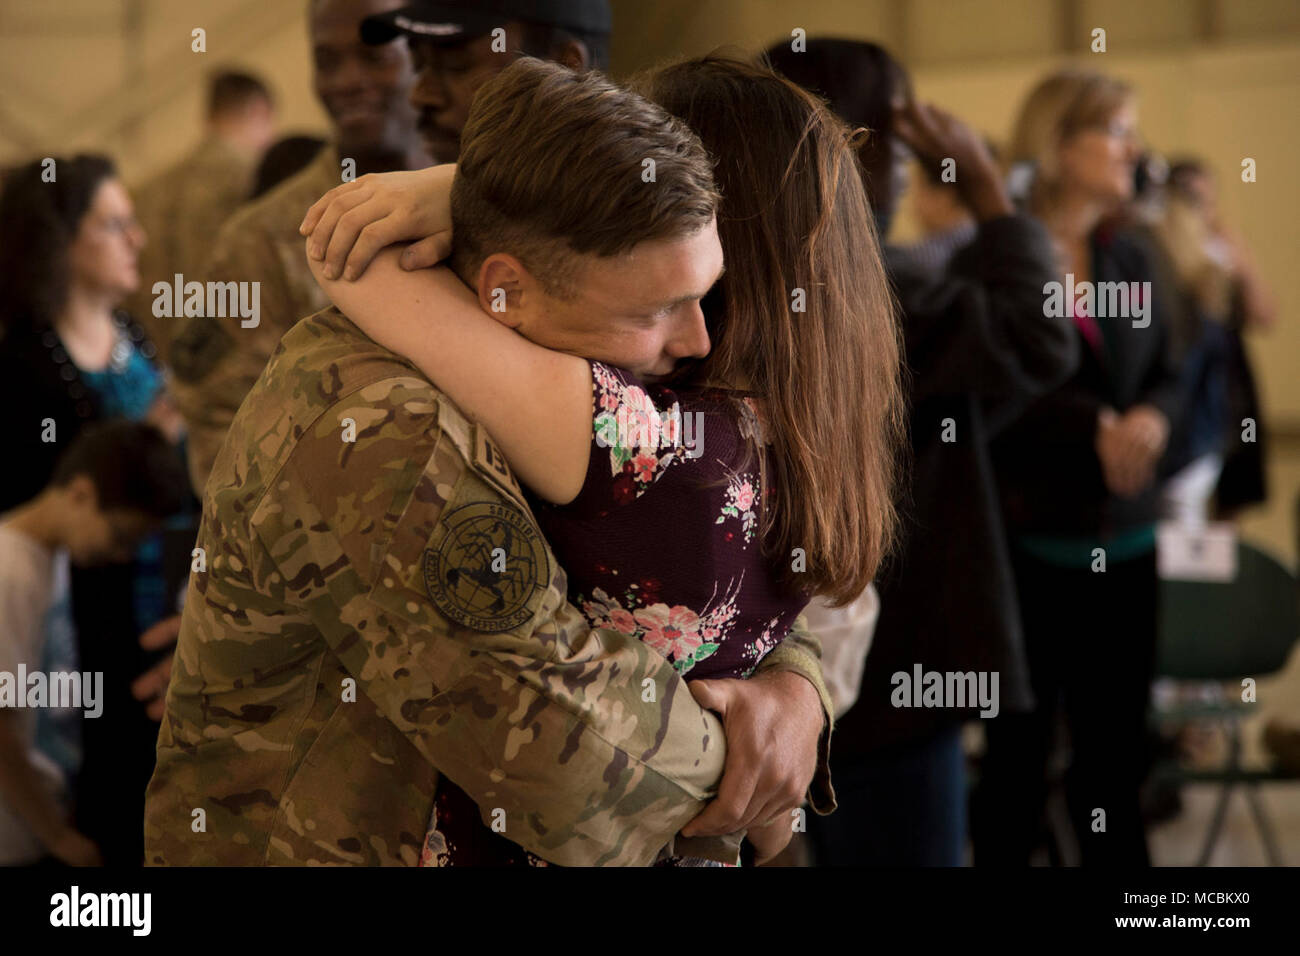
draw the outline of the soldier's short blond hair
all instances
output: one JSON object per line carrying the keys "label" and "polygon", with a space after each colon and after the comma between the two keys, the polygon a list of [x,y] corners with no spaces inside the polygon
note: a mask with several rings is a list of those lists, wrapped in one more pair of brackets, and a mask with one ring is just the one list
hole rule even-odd
{"label": "soldier's short blond hair", "polygon": [[611,256],[623,253],[644,240],[685,238],[708,224],[718,207],[711,162],[697,136],[686,125],[643,97],[618,86],[596,71],[578,73],[555,63],[523,56],[478,89],[461,140],[459,163],[451,194],[453,241],[452,266],[464,278],[472,280],[483,260],[497,251],[516,256],[552,296],[571,297],[576,287],[581,255]]}

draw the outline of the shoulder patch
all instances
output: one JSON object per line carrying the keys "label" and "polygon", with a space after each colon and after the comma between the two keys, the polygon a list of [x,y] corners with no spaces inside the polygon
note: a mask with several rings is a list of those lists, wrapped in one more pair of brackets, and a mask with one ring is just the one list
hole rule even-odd
{"label": "shoulder patch", "polygon": [[481,475],[503,493],[517,501],[523,503],[524,499],[523,493],[499,448],[492,442],[484,428],[476,422],[473,426],[473,465]]}
{"label": "shoulder patch", "polygon": [[535,597],[549,586],[551,573],[546,545],[534,520],[508,501],[477,501],[457,507],[444,514],[420,561],[424,585],[431,600],[446,617],[472,630],[497,634],[522,626],[537,612]]}

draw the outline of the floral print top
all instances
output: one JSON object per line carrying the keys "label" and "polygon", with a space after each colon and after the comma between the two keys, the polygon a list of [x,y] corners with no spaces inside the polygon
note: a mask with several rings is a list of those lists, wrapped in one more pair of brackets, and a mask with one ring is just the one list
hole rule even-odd
{"label": "floral print top", "polygon": [[755,401],[719,389],[674,391],[664,386],[646,384],[625,371],[592,361],[593,434],[586,482],[575,501],[560,507],[533,500],[537,520],[569,578],[569,597],[594,627],[610,628],[649,643],[684,676],[715,679],[748,677],[766,653],[784,638],[807,598],[784,590],[761,550],[757,535],[762,503],[761,425]]}
{"label": "floral print top", "polygon": [[[808,597],[787,591],[761,550],[757,532],[764,493],[761,407],[751,398],[721,389],[672,389],[643,382],[626,371],[592,361],[593,431],[585,484],[575,500],[561,507],[530,498],[538,523],[568,575],[569,597],[594,628],[610,628],[648,643],[689,679],[744,678],[785,637]],[[422,865],[547,865],[535,856],[485,828],[474,802],[445,778],[439,781],[434,815],[422,854]],[[668,865],[699,865],[698,861],[674,859]]]}

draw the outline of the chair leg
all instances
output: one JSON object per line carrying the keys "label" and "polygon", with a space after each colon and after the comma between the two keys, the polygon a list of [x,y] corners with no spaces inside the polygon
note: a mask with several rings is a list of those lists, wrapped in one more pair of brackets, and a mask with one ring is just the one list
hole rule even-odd
{"label": "chair leg", "polygon": [[1080,854],[1067,800],[1061,787],[1057,786],[1049,793],[1046,809],[1046,816],[1048,835],[1048,851],[1049,865],[1056,867],[1072,867],[1080,865]]}
{"label": "chair leg", "polygon": [[1225,781],[1217,803],[1201,854],[1196,864],[1198,866],[1207,866],[1225,820],[1228,801],[1233,785],[1231,781]]}
{"label": "chair leg", "polygon": [[1283,865],[1273,830],[1265,812],[1259,794],[1257,784],[1247,784],[1244,790],[1262,840],[1270,866],[1279,867]]}
{"label": "chair leg", "polygon": [[[1224,783],[1207,838],[1197,865],[1207,867],[1213,849],[1225,821],[1228,801],[1235,781],[1228,779]],[[1232,716],[1226,723],[1229,745],[1229,752],[1225,769],[1230,773],[1239,772],[1242,746],[1239,720]]]}

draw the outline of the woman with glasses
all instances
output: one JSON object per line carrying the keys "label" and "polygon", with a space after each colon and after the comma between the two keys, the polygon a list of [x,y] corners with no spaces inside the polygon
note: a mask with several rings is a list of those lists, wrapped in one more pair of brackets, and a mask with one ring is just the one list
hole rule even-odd
{"label": "woman with glasses", "polygon": [[[87,425],[114,418],[151,421],[177,442],[180,421],[165,394],[163,372],[155,363],[153,345],[119,305],[139,284],[138,256],[146,239],[111,160],[98,155],[40,159],[9,171],[0,190],[0,403],[6,418],[7,453],[0,474],[0,513],[36,496],[49,481],[58,457]],[[137,635],[174,610],[163,583],[160,535],[145,540],[131,564],[74,570],[71,576],[71,628],[51,629],[44,670],[103,672],[104,716],[91,721],[42,710],[37,742],[89,798],[78,802],[78,829],[98,843],[108,864],[138,865],[143,855],[140,828],[122,824],[143,817],[143,791],[151,772],[156,728],[130,693],[131,681],[145,669]]]}
{"label": "woman with glasses", "polygon": [[[1148,251],[1135,237],[1112,226],[1114,216],[1132,197],[1138,149],[1136,100],[1128,85],[1098,73],[1071,69],[1050,75],[1035,87],[1020,110],[1007,161],[1033,171],[1025,202],[1053,236],[1060,290],[1044,289],[1044,310],[1062,306],[1073,322],[1083,358],[1067,383],[1035,402],[994,445],[1036,709],[1027,713],[1004,713],[986,724],[988,746],[974,826],[976,864],[1027,864],[1038,841],[1047,793],[1047,767],[1059,708],[1063,710],[1070,756],[1064,787],[1083,865],[1148,865],[1138,794],[1145,768],[1145,719],[1154,659],[1157,589],[1155,546],[1158,468],[1182,401],[1178,373],[1166,344],[1166,316],[1175,293],[1156,281]],[[1122,283],[1128,297],[1106,295],[1106,283]]]}

